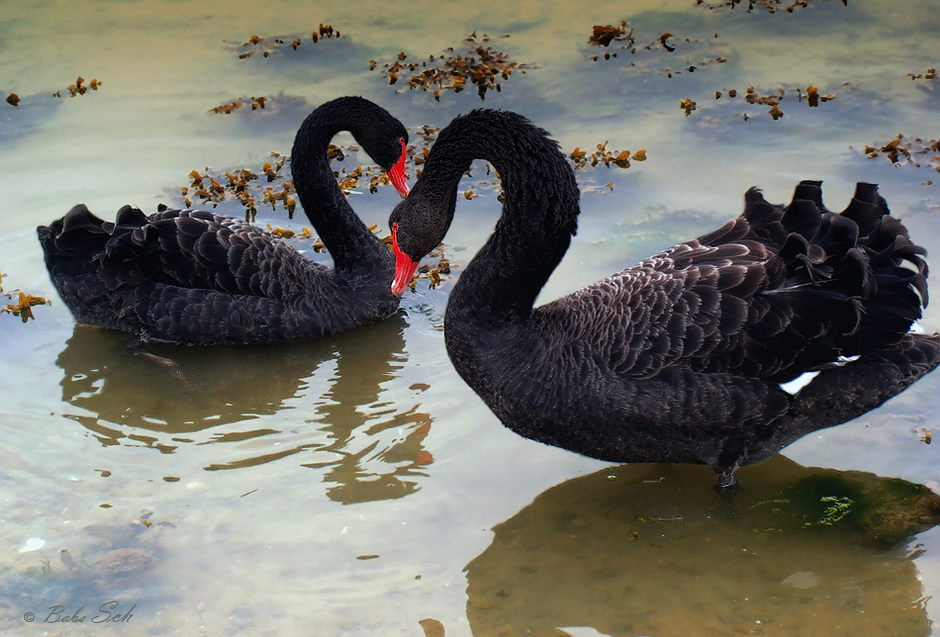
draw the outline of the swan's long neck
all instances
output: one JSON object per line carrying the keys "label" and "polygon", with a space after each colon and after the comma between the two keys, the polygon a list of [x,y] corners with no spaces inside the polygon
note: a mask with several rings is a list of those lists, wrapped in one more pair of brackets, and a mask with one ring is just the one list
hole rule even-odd
{"label": "swan's long neck", "polygon": [[555,142],[524,118],[513,113],[497,111],[475,111],[454,121],[438,138],[423,174],[415,188],[428,187],[435,191],[449,193],[451,207],[455,200],[459,180],[473,159],[484,159],[492,164],[500,176],[504,194],[503,212],[492,235],[461,275],[448,304],[448,318],[499,325],[508,322],[524,322],[530,314],[536,297],[568,248],[576,227],[579,204],[579,192],[572,170]]}
{"label": "swan's long neck", "polygon": [[356,271],[368,265],[389,261],[388,251],[377,237],[370,231],[350,206],[338,185],[327,158],[328,144],[339,131],[348,130],[356,137],[358,126],[368,115],[361,101],[354,98],[341,98],[327,103],[316,109],[307,117],[298,130],[292,150],[291,167],[295,188],[306,215],[333,259],[335,268],[339,272]]}

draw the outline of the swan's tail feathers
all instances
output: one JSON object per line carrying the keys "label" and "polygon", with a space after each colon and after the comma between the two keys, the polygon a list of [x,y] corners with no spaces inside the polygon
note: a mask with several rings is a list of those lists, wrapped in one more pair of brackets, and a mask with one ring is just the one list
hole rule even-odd
{"label": "swan's tail feathers", "polygon": [[84,259],[90,261],[103,249],[109,240],[116,236],[140,227],[147,221],[147,217],[138,209],[126,205],[118,211],[115,222],[104,221],[89,211],[83,203],[75,206],[63,217],[54,221],[48,226],[39,226],[36,231],[46,256],[47,264],[62,259]]}
{"label": "swan's tail feathers", "polygon": [[119,211],[115,222],[104,221],[90,212],[83,203],[73,207],[66,215],[46,226],[38,226],[37,232],[50,278],[63,301],[79,322],[111,326],[119,320],[113,315],[119,312],[107,301],[108,287],[102,277],[101,259],[108,243],[115,237],[141,227],[146,221],[146,216],[139,210],[126,206]]}
{"label": "swan's tail feathers", "polygon": [[[850,222],[855,225],[857,234],[855,253],[859,261],[865,260],[865,276],[870,278],[857,294],[863,313],[858,331],[853,335],[855,350],[859,352],[876,350],[895,342],[910,330],[912,324],[920,318],[928,302],[926,250],[911,241],[907,228],[897,219],[891,216],[886,202],[878,193],[876,184],[858,183],[852,200],[838,218],[843,223]],[[833,254],[834,250],[828,249],[827,254]]]}
{"label": "swan's tail feathers", "polygon": [[744,218],[752,228],[751,237],[762,234],[770,246],[777,231],[782,238],[775,257],[767,261],[768,284],[752,301],[747,330],[751,337],[786,355],[779,357],[786,365],[774,374],[784,381],[802,372],[824,365],[839,355],[849,356],[878,351],[898,343],[921,316],[928,299],[926,251],[911,241],[907,229],[891,213],[873,184],[859,183],[852,201],[842,213],[829,212],[823,204],[819,181],[803,181],[796,187],[792,202],[786,207],[768,205],[756,190],[748,191]]}
{"label": "swan's tail feathers", "polygon": [[75,256],[81,253],[89,254],[93,250],[100,247],[106,239],[108,233],[105,227],[105,222],[90,212],[84,204],[80,204],[73,207],[65,216],[52,222],[49,226],[38,226],[37,231],[40,242],[46,255],[47,261],[51,257],[58,257]]}

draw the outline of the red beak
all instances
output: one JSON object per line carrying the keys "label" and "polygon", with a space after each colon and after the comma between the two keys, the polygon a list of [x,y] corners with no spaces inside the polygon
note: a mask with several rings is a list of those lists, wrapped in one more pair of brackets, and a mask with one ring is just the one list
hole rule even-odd
{"label": "red beak", "polygon": [[390,180],[403,199],[409,194],[409,189],[407,185],[407,179],[405,173],[405,165],[407,157],[407,148],[403,138],[400,138],[402,152],[398,161],[389,169],[388,173]]}
{"label": "red beak", "polygon": [[392,244],[396,259],[396,267],[394,280],[391,287],[391,292],[397,296],[401,296],[410,284],[418,267],[418,262],[413,260],[399,248],[397,239],[398,223],[392,223]]}

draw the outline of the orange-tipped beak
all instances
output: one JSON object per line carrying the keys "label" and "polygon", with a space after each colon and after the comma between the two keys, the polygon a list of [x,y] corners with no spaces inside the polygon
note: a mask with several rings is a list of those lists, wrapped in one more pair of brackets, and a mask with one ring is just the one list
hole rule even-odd
{"label": "orange-tipped beak", "polygon": [[400,138],[402,153],[398,161],[389,169],[388,173],[390,180],[403,199],[408,196],[409,190],[405,173],[405,166],[407,155],[407,148],[403,138]]}
{"label": "orange-tipped beak", "polygon": [[398,223],[392,223],[392,244],[396,259],[396,266],[394,280],[391,287],[391,292],[397,296],[401,296],[410,284],[418,267],[418,262],[414,261],[399,248],[397,239]]}

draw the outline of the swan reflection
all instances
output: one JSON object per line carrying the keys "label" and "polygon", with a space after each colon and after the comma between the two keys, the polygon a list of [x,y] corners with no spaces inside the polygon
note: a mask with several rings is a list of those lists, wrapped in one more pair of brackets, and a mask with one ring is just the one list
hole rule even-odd
{"label": "swan reflection", "polygon": [[135,356],[125,350],[127,335],[78,325],[55,363],[62,369],[62,399],[76,409],[65,415],[79,423],[104,445],[148,446],[168,454],[197,445],[203,448],[205,470],[226,470],[254,466],[297,455],[303,466],[320,469],[330,497],[343,503],[401,497],[418,489],[417,479],[434,459],[422,444],[431,426],[431,416],[421,410],[419,394],[428,386],[421,384],[403,390],[397,387],[404,354],[404,319],[400,314],[384,322],[326,339],[266,345],[203,348],[154,345],[147,352],[173,362],[163,365],[151,356]]}
{"label": "swan reflection", "polygon": [[876,635],[929,635],[930,628],[921,585],[904,541],[940,522],[940,498],[923,486],[865,473],[803,467],[778,455],[760,464],[740,469],[741,485],[732,499],[713,491],[709,468],[689,465],[622,465],[568,481],[546,491],[513,517],[496,526],[493,543],[467,566],[469,621],[474,635],[561,635],[564,627],[590,627],[606,635],[684,635],[695,625],[695,634],[831,634]]}

